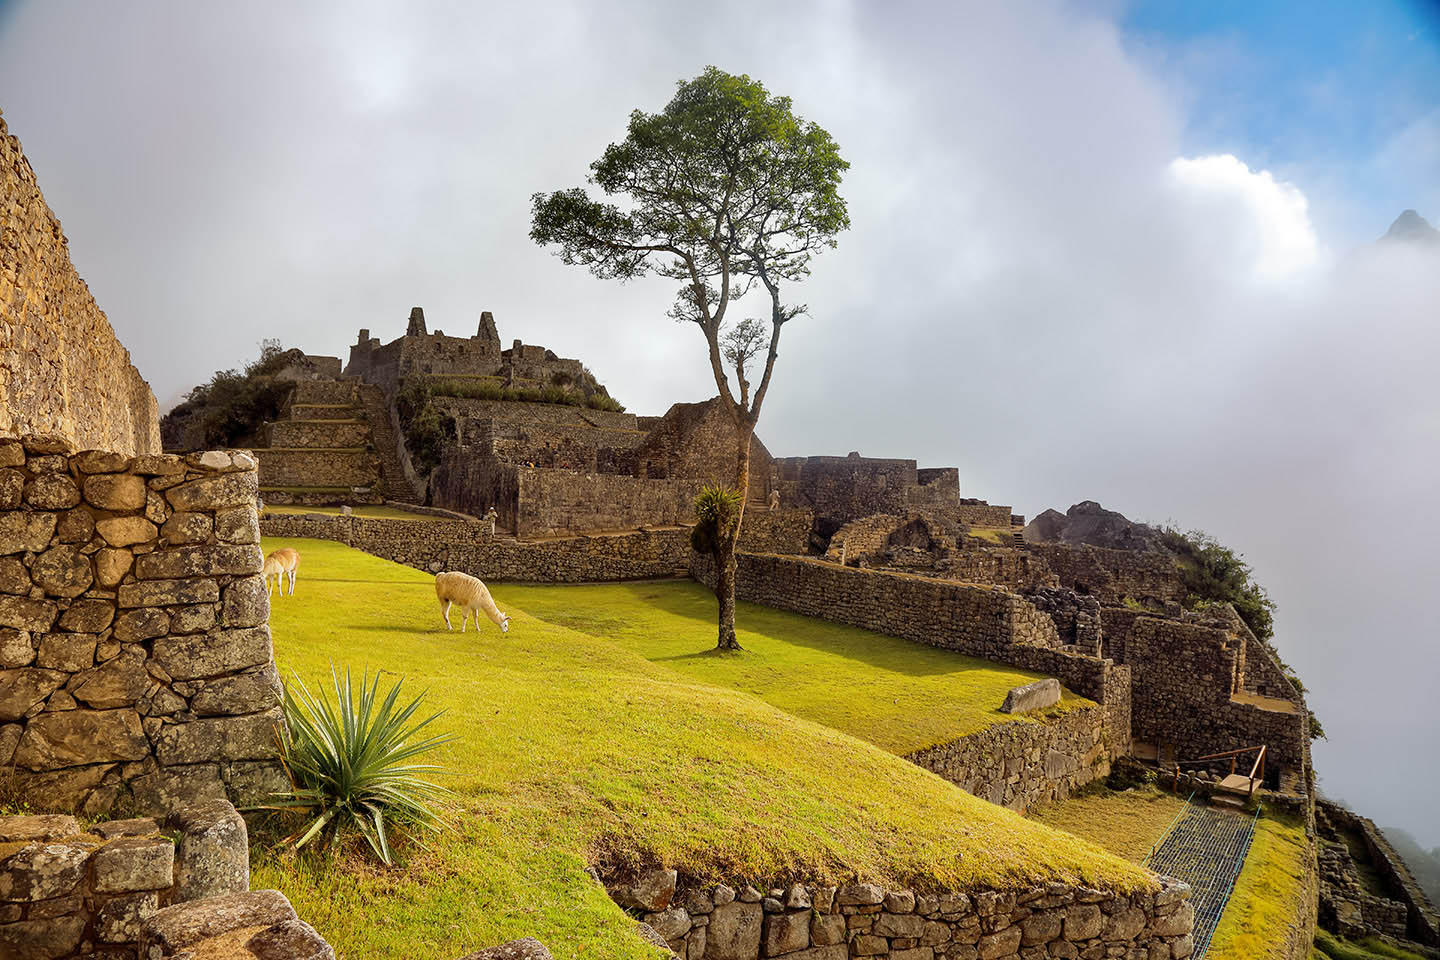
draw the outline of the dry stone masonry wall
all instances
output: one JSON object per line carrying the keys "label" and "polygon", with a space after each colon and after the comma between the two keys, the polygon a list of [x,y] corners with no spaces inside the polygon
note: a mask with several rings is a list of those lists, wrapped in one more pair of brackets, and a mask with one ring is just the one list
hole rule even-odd
{"label": "dry stone masonry wall", "polygon": [[98,451],[70,453],[61,438],[0,439],[0,789],[44,800],[45,807],[101,814],[122,800],[145,810],[161,810],[180,800],[229,795],[238,801],[257,799],[285,783],[278,761],[279,683],[273,662],[256,509],[256,462],[245,453],[128,456]]}
{"label": "dry stone masonry wall", "polygon": [[47,206],[28,160],[0,116],[0,434],[57,434],[76,447],[98,447],[134,455],[160,452],[157,402],[70,260],[67,241],[58,220]]}
{"label": "dry stone masonry wall", "polygon": [[1057,883],[1016,891],[990,890],[933,894],[910,890],[889,890],[872,883],[851,883],[839,887],[797,884],[782,888],[679,885],[674,870],[656,870],[607,882],[612,897],[649,927],[681,960],[758,960],[780,956],[795,960],[846,960],[870,956],[884,960],[1042,960],[1046,958],[1184,960],[1192,954],[1194,913],[1187,884],[1160,879],[1154,890],[1128,894]]}

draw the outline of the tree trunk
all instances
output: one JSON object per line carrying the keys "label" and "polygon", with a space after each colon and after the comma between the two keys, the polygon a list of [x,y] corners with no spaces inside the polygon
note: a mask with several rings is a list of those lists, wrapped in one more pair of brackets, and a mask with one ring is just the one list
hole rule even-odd
{"label": "tree trunk", "polygon": [[718,605],[718,627],[717,650],[741,650],[735,631],[735,593],[737,574],[737,547],[745,509],[748,498],[750,450],[753,427],[746,423],[743,417],[737,417],[737,461],[735,487],[740,493],[739,511],[729,533],[720,539],[716,552],[717,579],[715,589]]}

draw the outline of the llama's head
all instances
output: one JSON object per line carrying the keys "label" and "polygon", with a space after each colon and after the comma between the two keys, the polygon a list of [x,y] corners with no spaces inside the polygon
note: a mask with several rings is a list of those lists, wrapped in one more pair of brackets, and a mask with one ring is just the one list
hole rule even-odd
{"label": "llama's head", "polygon": [[508,633],[510,622],[510,618],[508,614],[501,613],[500,627],[503,633]]}

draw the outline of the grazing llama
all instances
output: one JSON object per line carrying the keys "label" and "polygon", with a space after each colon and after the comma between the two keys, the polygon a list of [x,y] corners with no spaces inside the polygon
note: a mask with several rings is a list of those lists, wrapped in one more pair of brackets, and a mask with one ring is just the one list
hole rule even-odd
{"label": "grazing llama", "polygon": [[292,548],[281,548],[271,553],[265,558],[262,569],[267,588],[267,596],[271,594],[270,576],[275,576],[275,586],[279,588],[280,595],[285,596],[285,579],[288,575],[289,594],[293,595],[295,586],[296,572],[300,558],[298,551]]}
{"label": "grazing llama", "polygon": [[462,634],[469,616],[473,615],[478,631],[478,618],[481,611],[504,632],[508,632],[510,617],[498,609],[484,583],[478,579],[463,572],[451,571],[436,574],[436,595],[442,606],[442,612],[448,629],[453,629],[449,614],[452,603],[462,608]]}

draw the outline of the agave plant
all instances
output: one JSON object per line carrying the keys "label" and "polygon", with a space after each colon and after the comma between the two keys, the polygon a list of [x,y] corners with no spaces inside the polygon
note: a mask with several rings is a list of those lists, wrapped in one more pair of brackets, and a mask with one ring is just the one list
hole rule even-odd
{"label": "agave plant", "polygon": [[287,839],[299,848],[318,838],[322,846],[337,843],[349,830],[358,830],[386,866],[394,862],[389,840],[390,825],[398,823],[434,829],[442,825],[429,806],[451,792],[422,776],[447,772],[434,764],[415,763],[411,760],[455,738],[451,735],[418,736],[442,713],[411,723],[424,694],[399,707],[400,680],[381,698],[379,674],[372,683],[367,670],[358,689],[354,687],[348,667],[341,678],[332,663],[333,700],[327,693],[313,694],[297,676],[286,686],[283,706],[289,733],[282,738],[282,755],[293,785],[271,808],[304,810],[314,817]]}
{"label": "agave plant", "polygon": [[731,532],[740,513],[742,496],[739,490],[715,484],[707,484],[696,494],[693,507],[698,521],[691,531],[691,545],[699,553],[714,553],[720,540]]}

